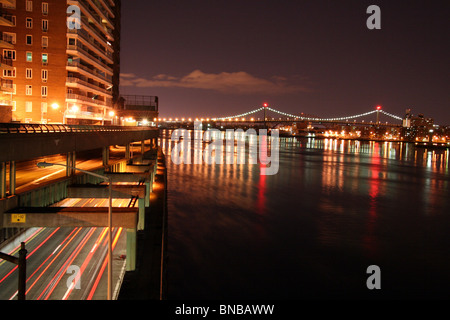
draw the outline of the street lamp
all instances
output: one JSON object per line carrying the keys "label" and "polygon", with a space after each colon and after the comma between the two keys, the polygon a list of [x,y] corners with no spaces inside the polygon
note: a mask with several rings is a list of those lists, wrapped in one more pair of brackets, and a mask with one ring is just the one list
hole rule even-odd
{"label": "street lamp", "polygon": [[75,170],[77,170],[89,175],[90,175],[106,180],[108,183],[109,204],[108,209],[108,276],[107,287],[108,285],[107,292],[107,300],[112,300],[112,231],[111,233],[112,227],[112,182],[109,177],[105,176],[81,169],[63,164],[52,163],[44,162],[37,163],[37,167],[41,168],[45,168],[53,166],[61,166]]}

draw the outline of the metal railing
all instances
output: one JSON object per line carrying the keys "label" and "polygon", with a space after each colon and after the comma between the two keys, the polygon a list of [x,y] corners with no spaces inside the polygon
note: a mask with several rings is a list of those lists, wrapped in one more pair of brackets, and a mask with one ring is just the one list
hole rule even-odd
{"label": "metal railing", "polygon": [[156,130],[158,129],[152,129],[148,127],[115,126],[87,125],[76,125],[54,124],[38,124],[16,123],[0,123],[0,134],[17,133],[25,134],[46,133],[78,133],[101,132],[114,132],[135,131]]}

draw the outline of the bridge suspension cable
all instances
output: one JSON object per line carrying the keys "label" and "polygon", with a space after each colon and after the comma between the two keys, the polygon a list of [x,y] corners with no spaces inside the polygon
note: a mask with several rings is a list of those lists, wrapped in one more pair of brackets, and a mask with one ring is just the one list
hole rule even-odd
{"label": "bridge suspension cable", "polygon": [[225,117],[215,118],[211,119],[213,120],[225,120],[239,118],[264,110],[264,108],[262,107],[257,109],[238,115]]}
{"label": "bridge suspension cable", "polygon": [[[402,120],[402,118],[384,111],[382,110],[374,110],[364,113],[350,116],[330,118],[307,117],[286,113],[266,106],[266,109],[284,116],[291,118],[299,119],[303,120],[320,121],[339,121],[353,119],[362,117],[370,115],[375,113],[380,112],[397,120]],[[211,119],[213,120],[223,120],[234,119],[244,117],[264,110],[264,106],[260,108],[238,115],[216,118]]]}

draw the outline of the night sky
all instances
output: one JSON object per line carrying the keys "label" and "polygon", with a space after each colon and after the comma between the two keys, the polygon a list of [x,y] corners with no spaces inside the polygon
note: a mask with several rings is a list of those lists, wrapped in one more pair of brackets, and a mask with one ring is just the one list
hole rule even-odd
{"label": "night sky", "polygon": [[[449,68],[450,46],[450,1],[378,1],[351,0],[333,1],[215,0],[123,0],[122,9],[121,95],[155,95],[160,97],[160,117],[215,117],[239,114],[257,108],[267,101],[274,109],[297,114],[301,112],[318,116],[346,116],[370,111],[377,105],[382,105],[385,111],[402,116],[409,107],[414,114],[422,113],[441,125],[450,124],[450,72]],[[370,15],[366,11],[369,5],[378,5],[381,10],[381,30],[369,30],[365,24]]]}

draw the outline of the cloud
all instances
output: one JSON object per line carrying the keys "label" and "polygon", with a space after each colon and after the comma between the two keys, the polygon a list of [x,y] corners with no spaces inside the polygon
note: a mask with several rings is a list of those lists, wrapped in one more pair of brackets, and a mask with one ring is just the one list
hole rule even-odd
{"label": "cloud", "polygon": [[297,84],[291,84],[286,77],[278,76],[274,76],[270,80],[256,77],[246,72],[224,72],[216,74],[212,73],[205,73],[200,70],[194,70],[194,71],[182,77],[176,77],[164,74],[156,75],[149,79],[136,76],[135,74],[127,73],[121,74],[121,86],[132,86],[141,88],[150,87],[163,87],[168,88],[172,87],[185,88],[200,89],[216,91],[223,93],[240,94],[265,94],[269,93],[274,94],[285,94],[311,91],[305,85]]}

